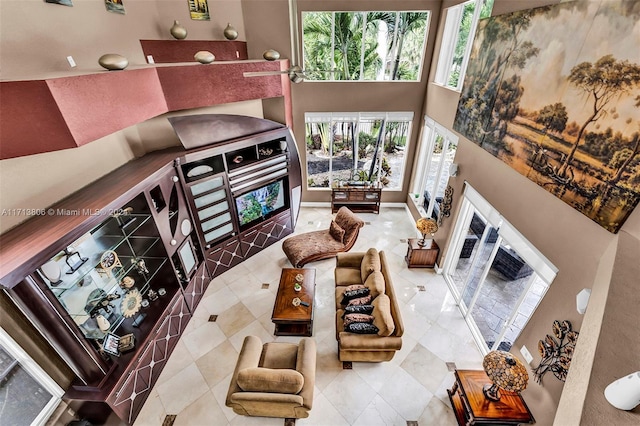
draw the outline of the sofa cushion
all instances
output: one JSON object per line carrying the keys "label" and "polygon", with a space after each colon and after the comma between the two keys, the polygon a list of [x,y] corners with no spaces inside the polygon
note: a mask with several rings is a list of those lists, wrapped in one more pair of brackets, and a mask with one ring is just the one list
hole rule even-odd
{"label": "sofa cushion", "polygon": [[349,300],[348,305],[346,306],[362,305],[366,305],[370,304],[372,300],[372,295],[367,295],[369,296],[366,296]]}
{"label": "sofa cushion", "polygon": [[374,307],[372,314],[374,318],[373,324],[379,329],[378,335],[383,336],[389,336],[394,332],[395,328],[394,321],[391,312],[391,303],[389,297],[385,294],[381,294],[371,303]]}
{"label": "sofa cushion", "polygon": [[257,367],[255,368],[247,368],[239,371],[237,381],[238,385],[243,391],[250,392],[268,392],[292,394],[296,394],[300,392],[304,384],[304,378],[301,373],[295,370],[285,369],[273,369]]}
{"label": "sofa cushion", "polygon": [[268,342],[263,345],[263,348],[258,366],[261,367],[273,369],[295,369],[297,356],[298,346],[297,344],[281,342]]}
{"label": "sofa cushion", "polygon": [[344,288],[344,292],[347,292],[365,288],[365,285],[363,284],[354,284],[347,286]]}
{"label": "sofa cushion", "polygon": [[357,313],[371,315],[371,314],[373,310],[373,305],[353,305],[351,306],[346,306],[344,310],[345,314]]}
{"label": "sofa cushion", "polygon": [[332,238],[338,242],[343,244],[345,231],[342,227],[340,227],[333,219],[330,225],[329,232]]}
{"label": "sofa cushion", "polygon": [[369,288],[365,287],[359,289],[348,291],[343,292],[343,297],[340,303],[342,305],[348,305],[350,300],[367,296],[371,293],[370,292]]}
{"label": "sofa cushion", "polygon": [[363,281],[361,279],[361,273],[360,268],[336,268],[334,275],[335,276],[336,286],[347,286],[355,284],[363,284]]}
{"label": "sofa cushion", "polygon": [[344,315],[343,321],[344,323],[344,327],[346,327],[350,324],[352,323],[359,322],[372,323],[374,319],[374,317],[370,315],[357,313],[352,313]]}
{"label": "sofa cushion", "polygon": [[339,226],[345,230],[345,234],[343,240],[344,244],[348,246],[352,244],[358,236],[359,230],[364,224],[364,222],[350,211],[347,207],[343,206],[338,211],[335,217],[335,221]]}
{"label": "sofa cushion", "polygon": [[384,276],[381,271],[373,271],[367,278],[364,283],[364,286],[370,290],[370,293],[374,299],[379,295],[385,293],[385,280]]}
{"label": "sofa cushion", "polygon": [[360,334],[377,334],[379,330],[374,324],[360,322],[358,323],[352,323],[344,327],[346,332]]}
{"label": "sofa cushion", "polygon": [[373,272],[381,270],[381,263],[378,251],[374,248],[370,248],[365,254],[362,261],[361,266],[361,282],[364,283],[369,275]]}

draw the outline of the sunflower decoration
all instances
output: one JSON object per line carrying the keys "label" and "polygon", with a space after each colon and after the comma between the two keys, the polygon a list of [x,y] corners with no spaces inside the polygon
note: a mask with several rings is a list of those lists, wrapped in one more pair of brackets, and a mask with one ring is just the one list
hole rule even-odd
{"label": "sunflower decoration", "polygon": [[548,371],[551,371],[555,377],[562,381],[565,381],[571,362],[572,357],[575,351],[575,347],[579,334],[577,331],[573,331],[570,321],[561,321],[555,320],[552,325],[553,336],[549,334],[542,340],[538,341],[538,352],[541,357],[540,364],[533,370],[536,381],[540,383],[544,374]]}
{"label": "sunflower decoration", "polygon": [[438,227],[437,223],[434,219],[430,218],[419,218],[416,223],[416,227],[422,235],[422,239],[418,241],[418,245],[422,246],[426,245],[426,235],[429,234],[433,237],[436,232],[438,231]]}
{"label": "sunflower decoration", "polygon": [[123,297],[121,304],[121,308],[122,314],[125,318],[129,318],[136,314],[140,310],[142,301],[142,296],[137,289],[132,289],[126,293]]}

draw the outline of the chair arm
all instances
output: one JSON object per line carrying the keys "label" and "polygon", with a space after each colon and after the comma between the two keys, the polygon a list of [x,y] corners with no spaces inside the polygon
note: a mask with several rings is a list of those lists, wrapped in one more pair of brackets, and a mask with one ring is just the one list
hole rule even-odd
{"label": "chair arm", "polygon": [[340,347],[343,349],[355,351],[377,351],[400,350],[402,346],[402,338],[394,336],[382,337],[375,334],[371,335],[363,334],[357,334],[346,332],[340,332],[339,337]]}
{"label": "chair arm", "polygon": [[360,268],[363,259],[365,254],[364,252],[345,252],[343,253],[338,253],[336,256],[336,267],[343,267]]}
{"label": "chair arm", "polygon": [[303,406],[310,410],[312,407],[315,382],[316,368],[316,343],[314,339],[305,337],[300,340],[298,348],[298,352],[296,366],[296,370],[302,374],[304,378],[304,382],[303,387],[299,394],[304,400]]}
{"label": "chair arm", "polygon": [[229,399],[230,402],[242,405],[243,402],[256,403],[270,403],[289,404],[295,406],[299,406],[303,405],[303,399],[300,395],[292,394],[273,393],[261,392],[238,392],[231,395]]}
{"label": "chair arm", "polygon": [[263,346],[261,340],[255,336],[246,336],[242,346],[230,384],[226,400],[226,404],[229,406],[233,394],[237,392],[242,392],[242,389],[238,386],[237,381],[238,375],[241,370],[248,368],[258,367],[259,364]]}

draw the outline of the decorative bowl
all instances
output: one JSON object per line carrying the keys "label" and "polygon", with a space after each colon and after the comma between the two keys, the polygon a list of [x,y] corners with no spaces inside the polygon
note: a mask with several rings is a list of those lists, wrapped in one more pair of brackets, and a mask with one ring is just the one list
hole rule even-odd
{"label": "decorative bowl", "polygon": [[299,282],[299,283],[303,282],[304,278],[304,275],[302,274],[297,274],[295,277],[295,281]]}
{"label": "decorative bowl", "polygon": [[301,285],[296,283],[294,286],[294,291],[298,292],[301,291],[302,287]]}
{"label": "decorative bowl", "polygon": [[300,305],[301,301],[302,300],[297,297],[292,300],[293,307],[294,306],[296,307]]}

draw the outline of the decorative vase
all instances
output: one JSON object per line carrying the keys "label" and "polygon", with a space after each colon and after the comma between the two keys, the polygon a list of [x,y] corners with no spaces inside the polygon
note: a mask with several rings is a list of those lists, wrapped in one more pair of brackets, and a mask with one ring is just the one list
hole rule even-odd
{"label": "decorative vase", "polygon": [[198,62],[204,64],[208,64],[214,61],[215,57],[211,52],[207,51],[199,51],[194,55],[194,59]]}
{"label": "decorative vase", "polygon": [[178,40],[185,39],[187,36],[187,32],[186,28],[180,25],[179,21],[175,20],[173,25],[170,29],[170,34],[176,39],[180,39]]}
{"label": "decorative vase", "polygon": [[110,327],[110,323],[102,314],[96,316],[96,322],[98,326],[98,327],[101,331],[106,332],[108,331]]}
{"label": "decorative vase", "polygon": [[267,49],[263,54],[263,58],[268,61],[274,61],[279,59],[280,57],[280,53],[275,50],[271,49]]}
{"label": "decorative vase", "polygon": [[128,60],[124,56],[117,54],[109,53],[111,54],[106,54],[101,56],[98,61],[101,66],[108,70],[122,70],[126,68],[129,64]]}
{"label": "decorative vase", "polygon": [[237,39],[238,35],[238,33],[236,29],[228,23],[227,27],[225,28],[223,33],[225,38],[229,40],[233,40]]}
{"label": "decorative vase", "polygon": [[286,151],[287,147],[287,142],[283,140],[279,142],[280,150],[282,151]]}

